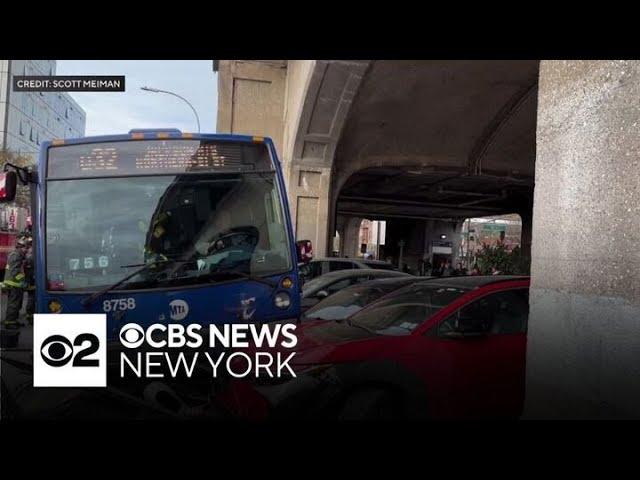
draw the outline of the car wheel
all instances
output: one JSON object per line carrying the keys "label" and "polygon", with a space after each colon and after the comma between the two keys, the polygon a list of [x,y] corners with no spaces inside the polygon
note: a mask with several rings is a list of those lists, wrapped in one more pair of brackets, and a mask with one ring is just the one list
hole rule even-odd
{"label": "car wheel", "polygon": [[392,420],[402,418],[401,406],[398,397],[389,390],[375,387],[360,389],[353,393],[347,398],[339,412],[338,417],[341,420]]}

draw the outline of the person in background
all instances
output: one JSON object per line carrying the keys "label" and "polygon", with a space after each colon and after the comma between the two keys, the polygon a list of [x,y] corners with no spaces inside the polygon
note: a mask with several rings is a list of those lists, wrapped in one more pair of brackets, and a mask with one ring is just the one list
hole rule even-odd
{"label": "person in background", "polygon": [[446,263],[445,261],[441,261],[440,264],[435,267],[433,271],[433,275],[440,277],[444,275],[445,267],[446,267]]}
{"label": "person in background", "polygon": [[444,264],[442,276],[452,276],[454,275],[454,271],[452,267],[451,268],[451,263],[448,261],[447,260]]}
{"label": "person in background", "polygon": [[24,325],[18,322],[20,312],[23,302],[24,290],[26,287],[25,274],[23,269],[27,250],[27,242],[20,236],[16,242],[15,250],[9,254],[5,271],[5,279],[2,286],[8,291],[8,296],[6,313],[3,324],[8,328],[17,328]]}
{"label": "person in background", "polygon": [[35,312],[35,275],[34,268],[33,245],[32,237],[26,237],[27,250],[24,263],[23,264],[23,268],[25,276],[27,297],[26,309],[26,313],[29,324],[33,325],[33,316]]}
{"label": "person in background", "polygon": [[501,273],[497,268],[496,266],[492,266],[491,271],[491,275],[500,275]]}
{"label": "person in background", "polygon": [[454,274],[456,276],[463,276],[468,274],[467,269],[464,267],[463,266],[461,262],[458,262],[455,269]]}
{"label": "person in background", "polygon": [[471,274],[472,275],[476,276],[481,274],[479,267],[477,264],[475,264],[472,269]]}
{"label": "person in background", "polygon": [[432,265],[429,259],[425,258],[424,260],[423,258],[422,264],[421,275],[425,276],[429,276],[432,275]]}

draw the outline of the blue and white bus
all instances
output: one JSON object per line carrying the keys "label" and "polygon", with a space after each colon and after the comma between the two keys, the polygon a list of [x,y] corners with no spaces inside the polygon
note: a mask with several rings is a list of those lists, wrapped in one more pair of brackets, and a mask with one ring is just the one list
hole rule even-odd
{"label": "blue and white bus", "polygon": [[[297,268],[297,256],[282,172],[273,143],[269,138],[233,135],[183,133],[177,130],[133,130],[125,135],[56,140],[42,144],[37,172],[28,173],[35,199],[34,234],[36,265],[36,311],[40,313],[107,313],[109,337],[114,339],[122,325],[131,322],[146,325],[171,322],[200,323],[265,322],[296,319],[300,312],[300,287]],[[5,194],[11,195],[11,172],[4,173]],[[26,180],[24,171],[18,171],[18,179]]]}

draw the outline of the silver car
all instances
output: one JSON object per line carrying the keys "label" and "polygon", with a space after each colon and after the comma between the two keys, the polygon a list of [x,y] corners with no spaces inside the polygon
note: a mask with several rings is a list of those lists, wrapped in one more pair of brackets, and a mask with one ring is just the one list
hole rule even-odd
{"label": "silver car", "polygon": [[300,273],[302,278],[307,281],[328,273],[336,271],[356,269],[364,269],[389,270],[398,271],[397,267],[390,263],[378,260],[368,260],[357,258],[347,258],[329,257],[327,258],[317,258],[305,264],[300,267]]}
{"label": "silver car", "polygon": [[344,270],[327,273],[305,283],[302,290],[302,307],[303,311],[309,308],[322,300],[339,291],[352,285],[366,282],[370,280],[377,279],[395,277],[413,277],[409,274],[391,270],[363,269],[359,269]]}

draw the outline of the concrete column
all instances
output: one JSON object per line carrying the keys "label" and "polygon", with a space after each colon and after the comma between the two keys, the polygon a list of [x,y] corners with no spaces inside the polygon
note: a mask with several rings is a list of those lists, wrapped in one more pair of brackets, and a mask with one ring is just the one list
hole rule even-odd
{"label": "concrete column", "polygon": [[537,132],[536,180],[533,219],[532,281],[528,337],[525,418],[599,418],[640,417],[640,101],[640,61],[542,61],[540,69]]}
{"label": "concrete column", "polygon": [[252,135],[267,136],[273,139],[278,154],[282,156],[284,120],[284,107],[287,66],[286,61],[276,60],[220,60],[218,64],[218,103],[217,132],[222,133],[232,133]]}
{"label": "concrete column", "polygon": [[521,231],[521,238],[520,247],[522,251],[525,256],[530,257],[531,253],[532,238],[533,214],[532,210],[524,210],[519,213],[522,222]]}
{"label": "concrete column", "polygon": [[292,215],[298,239],[305,230],[314,242],[314,250],[319,255],[329,254],[332,249],[330,243],[334,236],[335,219],[331,197],[331,178],[333,174],[334,154],[352,101],[369,61],[336,61],[318,60],[314,61],[290,61],[286,95],[285,150],[284,158],[288,163],[289,195]]}
{"label": "concrete column", "polygon": [[347,221],[345,222],[344,237],[341,254],[342,256],[346,256],[353,258],[359,256],[359,250],[360,246],[359,241],[359,233],[361,224],[363,219],[359,217],[348,217]]}
{"label": "concrete column", "polygon": [[[425,245],[424,249],[425,257],[431,261],[433,258],[433,247],[432,242],[451,242],[451,260],[454,267],[458,260],[458,256],[461,239],[461,227],[463,222],[458,222],[431,220],[425,221]],[[446,239],[441,238],[442,234],[446,235]]]}
{"label": "concrete column", "polygon": [[[337,250],[338,254],[342,254],[344,247],[344,242],[346,227],[349,217],[345,217],[344,215],[337,215],[336,220],[336,225],[334,235],[336,232],[339,236],[339,240],[337,246]],[[335,238],[333,240],[335,243]],[[333,244],[329,246],[330,248]]]}
{"label": "concrete column", "polygon": [[329,215],[329,189],[331,172],[330,168],[314,167],[308,167],[292,164],[287,184],[288,194],[292,220],[295,231],[296,239],[307,239],[313,241],[314,251],[317,256],[325,256],[331,253],[332,247],[329,243],[329,238],[333,239],[335,231],[331,232],[328,221]]}

